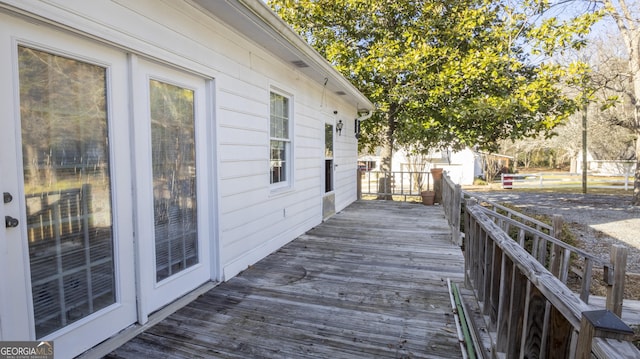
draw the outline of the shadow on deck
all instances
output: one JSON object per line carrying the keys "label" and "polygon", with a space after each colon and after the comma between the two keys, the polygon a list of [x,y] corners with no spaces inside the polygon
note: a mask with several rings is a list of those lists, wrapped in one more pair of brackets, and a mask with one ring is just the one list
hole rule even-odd
{"label": "shadow on deck", "polygon": [[219,285],[109,354],[106,358],[191,358],[195,357],[220,358],[461,358],[461,354],[446,279],[463,283],[464,258],[460,248],[451,243],[451,235],[441,206],[426,206],[401,202],[359,201],[230,280]]}

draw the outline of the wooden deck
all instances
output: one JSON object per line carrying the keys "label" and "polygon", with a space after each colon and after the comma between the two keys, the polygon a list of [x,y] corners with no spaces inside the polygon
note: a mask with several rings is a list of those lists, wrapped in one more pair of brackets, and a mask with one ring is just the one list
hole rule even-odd
{"label": "wooden deck", "polygon": [[442,207],[388,201],[358,201],[229,281],[219,285],[109,354],[106,358],[193,358],[197,357],[214,358],[461,358],[461,354],[447,284],[447,278],[459,283],[463,281],[464,258],[459,248],[451,244],[449,230],[444,218]]}

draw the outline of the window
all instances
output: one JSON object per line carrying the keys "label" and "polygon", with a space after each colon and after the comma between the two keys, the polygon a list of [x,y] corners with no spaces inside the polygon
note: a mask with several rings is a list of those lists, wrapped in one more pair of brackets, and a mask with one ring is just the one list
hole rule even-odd
{"label": "window", "polygon": [[358,167],[360,171],[371,171],[375,169],[376,167],[376,161],[358,161]]}
{"label": "window", "polygon": [[270,184],[286,183],[289,181],[291,161],[290,117],[290,98],[277,93],[271,92],[270,97]]}

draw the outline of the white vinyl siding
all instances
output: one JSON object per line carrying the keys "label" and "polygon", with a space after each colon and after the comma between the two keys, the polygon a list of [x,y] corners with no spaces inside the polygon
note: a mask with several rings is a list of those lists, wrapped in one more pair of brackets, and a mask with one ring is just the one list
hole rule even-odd
{"label": "white vinyl siding", "polygon": [[[324,127],[326,117],[336,111],[346,116],[357,115],[358,102],[336,94],[326,86],[308,76],[305,72],[267,50],[252,37],[241,33],[210,13],[202,11],[202,4],[214,7],[225,2],[194,1],[180,2],[165,0],[96,0],[91,2],[46,0],[35,2],[25,2],[18,0],[1,0],[27,14],[38,14],[81,34],[99,44],[101,38],[105,43],[119,48],[131,58],[131,64],[136,65],[136,59],[145,58],[211,81],[207,127],[195,132],[197,136],[206,130],[211,139],[201,158],[212,165],[204,190],[209,189],[210,216],[197,223],[211,223],[211,250],[213,279],[227,280],[322,221],[321,199],[324,192]],[[355,180],[357,141],[345,127],[341,136],[334,137],[334,188],[337,212],[356,199]],[[271,136],[271,93],[278,94],[286,105],[287,136]],[[284,145],[284,176],[279,177],[280,182],[271,183],[271,139]],[[173,83],[174,77],[164,76],[156,79]],[[223,7],[232,15],[233,2]],[[115,170],[125,171],[132,166],[121,166]],[[7,98],[13,93],[9,87],[5,92]],[[197,203],[199,208],[205,205],[204,200]],[[127,122],[117,128],[127,129]],[[135,137],[134,144],[141,138]]]}

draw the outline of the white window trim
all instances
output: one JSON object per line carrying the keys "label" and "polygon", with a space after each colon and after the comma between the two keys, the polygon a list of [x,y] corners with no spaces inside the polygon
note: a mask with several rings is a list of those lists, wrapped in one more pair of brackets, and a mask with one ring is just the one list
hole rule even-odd
{"label": "white window trim", "polygon": [[[268,146],[269,150],[269,185],[272,194],[277,194],[282,192],[286,192],[293,189],[294,177],[294,124],[294,98],[292,94],[288,92],[272,86],[269,91],[269,127],[268,131],[269,135],[269,142]],[[277,138],[272,138],[270,133],[271,119],[271,93],[285,97],[288,101],[289,112],[288,123],[288,138],[286,156],[285,161],[286,165],[285,172],[286,179],[283,181],[275,183],[271,183],[271,168],[270,164],[271,158],[271,140]]]}

